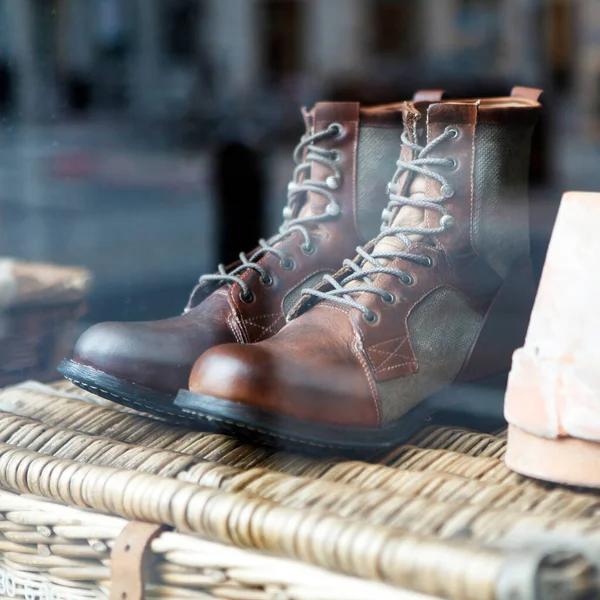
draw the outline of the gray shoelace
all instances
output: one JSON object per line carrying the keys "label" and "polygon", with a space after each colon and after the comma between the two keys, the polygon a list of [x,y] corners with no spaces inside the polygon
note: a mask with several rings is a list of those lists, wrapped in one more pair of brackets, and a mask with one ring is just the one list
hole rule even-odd
{"label": "gray shoelace", "polygon": [[[256,261],[271,252],[279,258],[282,268],[289,270],[294,268],[294,262],[274,246],[294,231],[298,231],[303,237],[302,251],[309,255],[315,251],[307,225],[337,217],[340,213],[341,209],[332,192],[341,186],[342,173],[337,164],[340,159],[340,151],[321,148],[314,144],[320,140],[339,137],[343,132],[342,125],[333,122],[324,130],[304,136],[294,150],[293,157],[296,164],[292,180],[288,185],[287,203],[283,210],[283,221],[278,234],[268,240],[260,239],[258,243],[260,247],[252,256],[248,257],[243,252],[239,254],[241,264],[227,274],[225,265],[219,264],[217,273],[202,276],[199,281],[216,281],[240,284],[241,290],[241,298],[245,301],[251,301],[253,297],[248,285],[240,276],[247,270],[255,270],[260,276],[260,281],[265,285],[271,285],[273,280],[265,268]],[[310,192],[324,196],[328,202],[324,214],[299,217],[295,216],[299,199]],[[316,161],[331,170],[332,174],[323,181],[309,179],[311,167]],[[306,148],[305,160],[303,155]]]}
{"label": "gray shoelace", "polygon": [[[407,236],[412,233],[426,236],[441,233],[454,225],[454,219],[443,205],[444,201],[454,195],[454,189],[442,175],[426,168],[434,166],[455,169],[458,165],[452,157],[440,158],[427,157],[429,153],[442,142],[458,137],[458,129],[449,126],[442,134],[424,146],[411,142],[404,132],[402,136],[402,143],[413,151],[416,158],[409,161],[398,160],[396,172],[388,186],[389,202],[382,214],[381,232],[373,241],[375,246],[386,237],[394,236],[401,240],[406,248],[410,249],[411,241]],[[392,268],[380,262],[381,258],[387,261],[400,258],[431,267],[431,259],[425,256],[408,252],[367,252],[363,247],[358,247],[357,252],[362,260],[358,263],[348,259],[343,262],[344,266],[352,269],[352,273],[339,282],[327,274],[323,278],[333,289],[326,292],[310,289],[302,289],[303,294],[315,297],[360,310],[367,321],[373,323],[377,317],[374,312],[354,299],[352,295],[366,293],[378,295],[386,302],[391,303],[395,301],[394,295],[389,291],[375,286],[371,278],[378,274],[388,274],[394,276],[408,286],[413,282],[411,276],[400,269]],[[441,184],[440,197],[409,197],[398,195],[398,180],[406,170],[432,179]],[[403,206],[407,206],[438,211],[441,215],[438,228],[392,226],[390,220],[395,211]],[[353,288],[344,287],[351,282],[361,283]],[[372,267],[368,271],[363,268],[368,264]]]}

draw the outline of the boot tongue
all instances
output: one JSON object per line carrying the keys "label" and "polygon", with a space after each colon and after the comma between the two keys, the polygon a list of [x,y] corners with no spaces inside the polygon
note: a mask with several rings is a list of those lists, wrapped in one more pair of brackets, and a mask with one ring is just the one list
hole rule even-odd
{"label": "boot tongue", "polygon": [[[427,129],[427,108],[431,102],[406,102],[403,108],[404,130],[409,140],[422,146],[426,145]],[[394,213],[393,217],[388,221],[391,228],[425,228],[426,209],[409,206],[403,206]],[[396,194],[402,196],[417,198],[426,196],[427,177],[420,175],[414,175],[410,172],[405,171],[400,176],[396,185]],[[372,253],[378,254],[401,252],[406,250],[406,246],[397,236],[391,235],[380,240],[375,246]],[[400,160],[407,161],[416,158],[415,154],[408,146],[403,146],[400,155]],[[423,235],[417,234],[407,234],[408,238],[413,241],[427,241]],[[372,264],[367,264],[362,268],[367,271],[374,269]],[[379,259],[380,264],[388,264],[387,260]],[[354,283],[361,285],[356,282],[350,282],[351,287]]]}
{"label": "boot tongue", "polygon": [[[304,199],[297,200],[300,209],[296,211],[297,217],[302,218],[317,215],[316,208],[320,195],[311,193],[306,193]],[[304,106],[301,110],[305,126],[305,136],[313,135],[315,124],[317,120],[317,112],[320,102],[309,111]],[[303,179],[314,179],[314,162],[310,170],[307,175],[304,175]],[[306,160],[308,149],[304,148],[303,159]]]}
{"label": "boot tongue", "polygon": [[[407,102],[404,112],[404,118],[405,130],[411,142],[424,146],[427,142],[427,108],[430,103],[424,102]],[[398,209],[389,222],[389,226],[393,228],[425,228],[426,210],[421,208],[406,205]],[[426,196],[428,178],[422,175],[416,175],[406,171],[401,176],[396,187],[398,195],[414,198],[422,198]],[[397,252],[407,250],[405,245],[397,236],[390,236],[382,239],[376,246],[374,252]],[[401,159],[405,161],[417,158],[415,153],[404,145],[401,152]],[[408,234],[407,236],[412,242],[424,241],[424,236],[419,234]]]}
{"label": "boot tongue", "polygon": [[[430,102],[405,102],[402,109],[404,126],[404,131],[409,140],[422,146],[426,143],[426,109]],[[425,213],[424,209],[408,206],[403,206],[393,214],[393,216],[389,223],[392,228],[409,227],[424,227]],[[409,172],[404,171],[400,176],[396,184],[396,194],[411,197],[425,196],[426,178],[422,176],[414,176]],[[375,246],[372,253],[394,253],[406,250],[405,244],[394,235],[383,237]],[[400,160],[407,161],[415,158],[414,153],[409,147],[403,145],[400,152]],[[364,284],[359,280],[355,280],[346,284],[346,288],[360,288]],[[422,241],[423,235],[411,234],[406,237],[414,241]],[[367,272],[376,268],[370,263],[365,263],[362,270]],[[383,259],[378,259],[379,264],[386,265],[391,261]]]}

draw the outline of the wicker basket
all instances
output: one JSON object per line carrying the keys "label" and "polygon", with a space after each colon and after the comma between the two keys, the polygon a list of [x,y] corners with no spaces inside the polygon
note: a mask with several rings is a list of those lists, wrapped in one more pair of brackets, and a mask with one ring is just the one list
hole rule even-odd
{"label": "wicker basket", "polygon": [[[111,554],[128,524],[127,520],[69,508],[55,502],[42,502],[30,497],[0,492],[1,538],[0,545],[0,594],[33,598],[39,597],[72,599],[105,598],[115,591],[114,567],[111,563]],[[255,552],[241,550],[195,537],[165,531],[150,542],[151,569],[146,586],[146,598],[212,598],[260,600],[284,598],[358,600],[416,600],[427,598],[421,595],[405,593],[390,586],[334,574],[322,569]]]}
{"label": "wicker basket", "polygon": [[56,365],[68,352],[75,321],[84,313],[84,299],[89,287],[90,278],[87,270],[34,263],[28,263],[0,258],[0,386],[5,386],[26,379],[36,379],[44,381],[56,378]]}
{"label": "wicker basket", "polygon": [[[191,431],[126,411],[64,383],[52,386],[30,383],[0,392],[0,485],[6,492],[0,494],[0,597],[11,579],[12,592],[41,598],[49,590],[63,598],[141,598],[143,588],[150,598],[310,599],[441,598],[456,600],[579,599],[600,597],[600,495],[543,485],[510,472],[502,461],[506,441],[503,433],[488,435],[447,427],[427,427],[408,443],[371,462],[333,458],[314,458],[245,444],[225,436]],[[137,521],[162,525],[176,532],[148,528]],[[129,546],[133,559],[122,553]]]}

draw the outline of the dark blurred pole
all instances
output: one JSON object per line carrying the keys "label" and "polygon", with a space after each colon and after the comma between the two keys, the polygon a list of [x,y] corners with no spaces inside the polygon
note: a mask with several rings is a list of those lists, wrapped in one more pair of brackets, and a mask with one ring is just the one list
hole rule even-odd
{"label": "dark blurred pole", "polygon": [[0,64],[0,115],[5,115],[13,108],[14,88],[14,81],[13,74],[8,64],[8,62],[3,60]]}
{"label": "dark blurred pole", "polygon": [[262,218],[264,214],[264,180],[259,152],[240,141],[226,141],[218,148],[215,155],[215,183],[217,199],[217,214],[218,228],[217,255],[218,261],[228,264],[237,260],[241,251],[248,252],[255,248],[261,233]]}
{"label": "dark blurred pole", "polygon": [[92,85],[88,77],[80,73],[72,72],[65,76],[64,91],[68,107],[73,113],[84,113],[88,111],[91,105],[92,99]]}

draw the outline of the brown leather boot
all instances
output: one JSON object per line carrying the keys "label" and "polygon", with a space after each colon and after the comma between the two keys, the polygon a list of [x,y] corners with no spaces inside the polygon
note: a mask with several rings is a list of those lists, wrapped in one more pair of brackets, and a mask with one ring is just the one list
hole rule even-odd
{"label": "brown leather boot", "polygon": [[[192,366],[199,355],[213,346],[230,342],[246,343],[264,340],[278,331],[285,323],[285,314],[299,300],[301,289],[317,282],[327,273],[334,273],[345,256],[352,256],[356,246],[377,234],[384,202],[385,186],[394,170],[402,131],[401,103],[364,109],[357,103],[318,103],[311,112],[303,111],[307,131],[293,153],[296,166],[283,213],[284,220],[279,233],[247,254],[240,254],[240,261],[227,267],[220,265],[217,274],[202,276],[183,315],[162,321],[131,323],[104,323],[93,326],[78,340],[72,360],[63,361],[59,371],[78,385],[108,399],[133,408],[177,419],[182,416],[172,402],[178,390],[186,387]],[[427,91],[425,97],[441,98],[442,91]]]}
{"label": "brown leather boot", "polygon": [[[511,97],[437,102],[407,102],[404,107],[403,146],[384,215],[381,233],[332,277],[327,275],[290,313],[291,322],[269,340],[247,346],[228,344],[209,350],[197,361],[191,375],[189,392],[181,392],[175,404],[190,415],[223,430],[272,443],[294,443],[352,449],[384,447],[404,441],[434,413],[456,402],[474,398],[468,388],[509,370],[512,351],[523,341],[534,292],[529,256],[528,201],[526,191],[532,130],[539,113],[539,90],[516,88]],[[475,401],[485,401],[477,392]]]}

